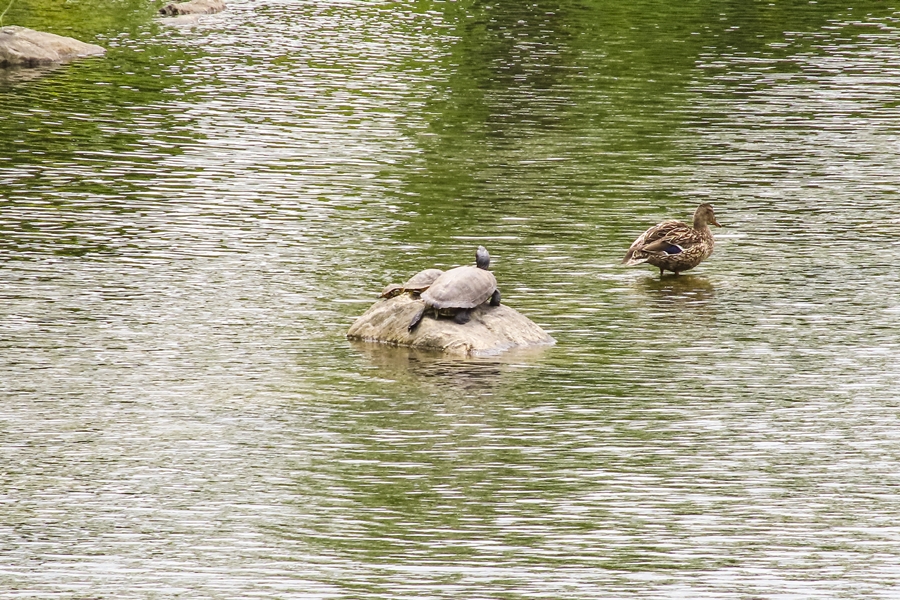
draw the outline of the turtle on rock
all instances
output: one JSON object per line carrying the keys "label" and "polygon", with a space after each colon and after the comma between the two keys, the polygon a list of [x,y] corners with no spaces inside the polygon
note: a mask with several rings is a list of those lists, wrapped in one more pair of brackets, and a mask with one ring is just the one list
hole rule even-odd
{"label": "turtle on rock", "polygon": [[489,300],[492,306],[498,306],[500,302],[500,295],[495,277],[488,269],[491,257],[485,247],[479,246],[476,252],[476,266],[463,266],[448,270],[439,276],[421,295],[424,305],[413,318],[408,327],[408,331],[414,331],[428,310],[433,310],[435,318],[439,316],[452,316],[457,323],[463,324],[469,321],[469,311]]}
{"label": "turtle on rock", "polygon": [[443,274],[442,270],[434,268],[430,268],[417,273],[403,284],[390,284],[383,289],[379,297],[386,298],[392,298],[404,293],[409,292],[413,297],[417,297],[429,287],[439,276]]}
{"label": "turtle on rock", "polygon": [[417,297],[428,289],[444,272],[441,269],[431,268],[419,272],[409,279],[403,286],[405,292],[411,293],[413,297]]}
{"label": "turtle on rock", "polygon": [[401,294],[405,291],[403,284],[391,283],[384,287],[379,297],[387,299],[393,298]]}

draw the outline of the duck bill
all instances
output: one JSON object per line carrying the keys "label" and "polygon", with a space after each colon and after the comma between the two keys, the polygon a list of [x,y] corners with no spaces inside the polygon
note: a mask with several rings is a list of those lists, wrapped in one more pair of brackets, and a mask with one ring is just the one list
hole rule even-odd
{"label": "duck bill", "polygon": [[717,226],[717,227],[721,227],[720,223],[716,220],[714,218],[711,222],[711,224]]}

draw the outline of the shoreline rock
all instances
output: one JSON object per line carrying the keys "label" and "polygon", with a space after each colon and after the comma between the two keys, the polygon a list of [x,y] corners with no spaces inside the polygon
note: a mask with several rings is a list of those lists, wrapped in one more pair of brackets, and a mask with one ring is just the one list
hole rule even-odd
{"label": "shoreline rock", "polygon": [[79,41],[73,38],[34,30],[19,26],[11,25],[0,28],[0,68],[17,67],[36,67],[54,64],[78,58],[105,54],[106,50],[100,46]]}
{"label": "shoreline rock", "polygon": [[166,16],[197,15],[217,13],[223,11],[226,7],[223,0],[191,0],[187,2],[175,3],[171,3],[159,9],[160,14]]}
{"label": "shoreline rock", "polygon": [[520,313],[506,305],[491,307],[486,303],[471,310],[469,323],[460,325],[451,318],[435,319],[429,312],[412,333],[407,328],[413,317],[423,305],[423,301],[408,294],[402,294],[393,298],[379,299],[361,316],[356,320],[347,333],[348,339],[437,351],[456,356],[480,356],[497,354],[515,348],[553,345],[556,341],[537,325]]}

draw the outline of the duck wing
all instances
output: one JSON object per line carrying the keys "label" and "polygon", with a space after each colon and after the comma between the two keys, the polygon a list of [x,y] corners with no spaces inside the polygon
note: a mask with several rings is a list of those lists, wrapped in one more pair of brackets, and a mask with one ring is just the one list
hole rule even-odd
{"label": "duck wing", "polygon": [[695,244],[699,241],[693,228],[685,223],[675,220],[669,220],[660,223],[648,229],[633,242],[622,262],[631,265],[638,264],[646,261],[648,253],[661,252],[672,254],[677,253]]}

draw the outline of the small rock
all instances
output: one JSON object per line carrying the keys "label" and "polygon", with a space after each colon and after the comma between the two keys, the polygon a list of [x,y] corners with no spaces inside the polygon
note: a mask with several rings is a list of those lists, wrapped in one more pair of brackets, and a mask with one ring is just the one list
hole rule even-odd
{"label": "small rock", "polygon": [[383,343],[420,349],[437,350],[457,356],[496,354],[514,348],[553,345],[556,341],[537,325],[520,313],[506,305],[493,307],[486,303],[471,310],[469,323],[459,324],[450,318],[435,319],[430,310],[412,333],[407,330],[412,319],[425,302],[406,293],[392,298],[380,299],[355,321],[347,333],[348,339]]}
{"label": "small rock", "polygon": [[73,38],[33,30],[18,26],[7,26],[0,28],[0,67],[34,67],[47,65],[81,57],[101,55],[107,51],[101,46],[82,42]]}
{"label": "small rock", "polygon": [[170,3],[159,10],[160,14],[168,16],[206,14],[213,14],[225,10],[226,6],[222,0],[192,0],[188,2],[176,3]]}

